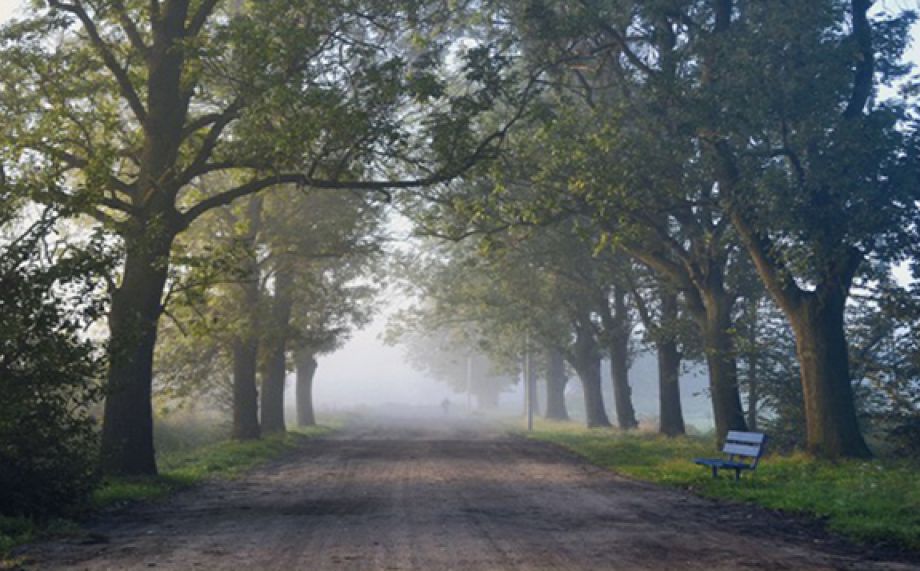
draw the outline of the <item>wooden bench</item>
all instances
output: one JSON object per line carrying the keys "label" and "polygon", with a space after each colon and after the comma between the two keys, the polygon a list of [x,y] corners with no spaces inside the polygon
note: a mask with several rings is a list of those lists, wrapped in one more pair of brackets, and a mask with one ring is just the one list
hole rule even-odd
{"label": "wooden bench", "polygon": [[760,459],[764,452],[766,440],[765,434],[751,432],[729,431],[722,452],[728,457],[720,459],[697,458],[693,461],[699,465],[710,466],[713,478],[717,478],[719,469],[730,469],[735,471],[735,481],[739,480],[741,472],[745,470],[755,470]]}

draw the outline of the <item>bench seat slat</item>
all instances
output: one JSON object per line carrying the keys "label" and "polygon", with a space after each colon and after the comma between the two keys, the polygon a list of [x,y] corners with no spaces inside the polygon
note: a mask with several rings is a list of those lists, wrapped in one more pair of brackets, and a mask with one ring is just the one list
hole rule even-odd
{"label": "bench seat slat", "polygon": [[752,465],[741,462],[735,462],[718,459],[712,459],[698,458],[693,460],[697,465],[715,466],[719,468],[737,469],[746,470],[752,470],[754,469]]}
{"label": "bench seat slat", "polygon": [[726,442],[735,442],[756,445],[761,445],[765,438],[765,434],[748,432],[734,431],[729,431],[726,437]]}
{"label": "bench seat slat", "polygon": [[761,445],[750,445],[742,444],[726,443],[723,449],[723,453],[752,457],[756,457],[760,455],[761,449]]}
{"label": "bench seat slat", "polygon": [[694,462],[699,465],[707,466],[711,469],[713,478],[717,478],[719,470],[734,470],[735,481],[739,480],[742,471],[749,470],[753,473],[756,469],[765,447],[766,441],[766,434],[735,431],[729,431],[722,452],[728,457],[722,458],[695,458]]}

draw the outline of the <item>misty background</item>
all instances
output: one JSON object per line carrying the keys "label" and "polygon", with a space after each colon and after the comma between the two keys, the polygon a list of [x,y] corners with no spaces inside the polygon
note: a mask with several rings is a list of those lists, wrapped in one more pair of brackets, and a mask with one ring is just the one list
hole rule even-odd
{"label": "misty background", "polygon": [[[412,302],[393,288],[387,288],[375,303],[377,309],[373,321],[366,327],[358,331],[335,353],[318,357],[319,366],[315,378],[314,397],[318,414],[356,407],[383,407],[393,410],[403,407],[420,408],[438,407],[446,397],[460,409],[465,408],[466,396],[417,370],[406,362],[404,346],[387,346],[382,338],[393,312],[408,305]],[[634,403],[640,421],[656,415],[658,407],[656,368],[654,353],[646,352],[634,335],[635,352],[630,374]],[[712,427],[712,417],[704,366],[697,363],[685,365],[681,380],[682,402],[686,423],[704,431]],[[500,396],[499,409],[505,412],[521,411],[524,405],[523,384],[519,383]],[[391,215],[390,230],[394,244],[411,242],[411,230],[407,222]],[[17,0],[0,0],[0,23],[15,15],[24,2]],[[902,0],[885,0],[877,3],[877,8],[919,8],[920,3]],[[566,399],[573,405],[573,411],[579,409],[580,387],[578,382],[569,382]],[[603,366],[605,402],[609,412],[612,401],[609,366]],[[908,52],[908,59],[920,64],[920,47],[915,40]],[[912,32],[912,38],[920,38],[920,24],[916,24]],[[292,376],[289,374],[287,391],[293,392]]]}

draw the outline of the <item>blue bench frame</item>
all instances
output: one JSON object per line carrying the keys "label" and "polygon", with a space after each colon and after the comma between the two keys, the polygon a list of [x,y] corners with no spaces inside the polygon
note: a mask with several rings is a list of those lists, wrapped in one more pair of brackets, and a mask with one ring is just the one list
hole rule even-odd
{"label": "blue bench frame", "polygon": [[[694,459],[695,464],[711,467],[713,478],[717,478],[719,469],[730,469],[735,471],[735,481],[740,480],[741,471],[749,470],[753,472],[756,468],[764,452],[767,438],[765,434],[752,432],[729,431],[722,451],[728,458],[698,458]],[[748,458],[748,462],[741,461],[741,458]]]}

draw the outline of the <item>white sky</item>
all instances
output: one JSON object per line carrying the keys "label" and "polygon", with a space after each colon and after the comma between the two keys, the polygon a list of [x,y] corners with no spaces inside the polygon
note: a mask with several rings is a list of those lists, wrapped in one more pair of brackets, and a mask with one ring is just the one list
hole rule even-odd
{"label": "white sky", "polygon": [[0,0],[0,22],[4,21],[9,18],[13,15],[15,10],[21,3],[16,0]]}

